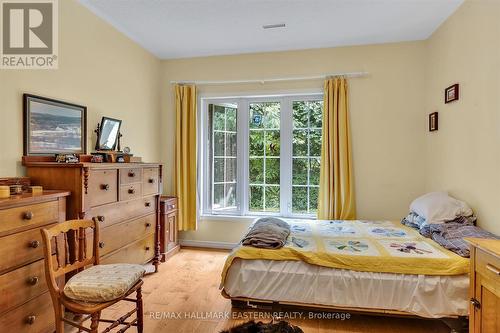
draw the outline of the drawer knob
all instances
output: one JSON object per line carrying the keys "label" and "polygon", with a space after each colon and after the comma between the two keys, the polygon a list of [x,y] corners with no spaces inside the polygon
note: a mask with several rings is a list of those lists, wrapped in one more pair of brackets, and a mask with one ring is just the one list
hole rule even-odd
{"label": "drawer knob", "polygon": [[151,178],[147,181],[151,184],[154,184],[155,183],[155,179],[153,178]]}
{"label": "drawer knob", "polygon": [[131,171],[128,173],[129,178],[130,177],[135,177],[135,172]]}
{"label": "drawer knob", "polygon": [[30,325],[33,325],[35,323],[36,317],[37,316],[32,315],[30,317],[29,315],[26,319],[26,323]]}
{"label": "drawer knob", "polygon": [[102,190],[107,191],[108,191],[110,187],[109,184],[102,184],[101,187]]}
{"label": "drawer knob", "polygon": [[33,212],[29,211],[31,212],[25,212],[23,218],[23,219],[28,220],[32,220],[34,216]]}
{"label": "drawer knob", "polygon": [[473,298],[470,299],[471,304],[475,307],[474,308],[479,310],[481,308],[481,304],[480,303],[477,299]]}
{"label": "drawer knob", "polygon": [[145,202],[145,207],[150,207],[151,206],[151,202]]}
{"label": "drawer knob", "polygon": [[29,246],[32,248],[38,248],[40,246],[40,242],[38,240],[34,240],[30,242]]}
{"label": "drawer knob", "polygon": [[147,228],[151,227],[151,223],[148,222],[145,224]]}
{"label": "drawer knob", "polygon": [[135,193],[135,189],[132,188],[128,190],[129,195],[130,194],[134,194]]}
{"label": "drawer knob", "polygon": [[103,216],[97,216],[97,221],[100,222],[104,222],[105,221],[105,217]]}
{"label": "drawer knob", "polygon": [[33,286],[37,284],[38,284],[39,280],[39,277],[35,276],[31,276],[33,277],[28,278],[28,284],[32,285]]}
{"label": "drawer knob", "polygon": [[499,275],[500,277],[500,270],[492,265],[491,264],[487,264],[486,267],[487,269],[496,275]]}
{"label": "drawer knob", "polygon": [[105,243],[101,241],[100,243],[99,241],[99,248],[104,248],[105,244]]}
{"label": "drawer knob", "polygon": [[144,248],[146,249],[144,250],[149,251],[150,249],[150,247],[148,246]]}

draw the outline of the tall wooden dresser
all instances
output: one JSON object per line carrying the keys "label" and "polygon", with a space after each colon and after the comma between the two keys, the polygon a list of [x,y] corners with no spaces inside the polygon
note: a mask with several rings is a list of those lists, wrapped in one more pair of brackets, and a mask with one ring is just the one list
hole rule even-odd
{"label": "tall wooden dresser", "polygon": [[471,246],[471,267],[470,280],[471,278],[470,290],[471,304],[470,308],[469,333],[496,333],[500,332],[500,240],[490,239],[466,238]]}
{"label": "tall wooden dresser", "polygon": [[158,234],[159,228],[159,201],[162,177],[161,164],[137,163],[80,163],[70,164],[51,162],[36,162],[24,160],[28,175],[32,180],[33,184],[55,189],[63,189],[71,191],[71,195],[68,200],[67,213],[69,218],[91,219],[96,217],[100,224],[100,251],[102,264],[117,263],[130,263],[143,264],[153,260],[156,270],[160,260],[160,247]]}
{"label": "tall wooden dresser", "polygon": [[0,332],[28,332],[33,333],[50,332],[54,330],[54,317],[51,298],[47,288],[44,270],[44,256],[40,229],[44,227],[51,227],[56,224],[65,221],[66,207],[66,198],[70,192],[56,191],[46,191],[42,194],[38,195],[25,194],[5,199],[0,199]]}

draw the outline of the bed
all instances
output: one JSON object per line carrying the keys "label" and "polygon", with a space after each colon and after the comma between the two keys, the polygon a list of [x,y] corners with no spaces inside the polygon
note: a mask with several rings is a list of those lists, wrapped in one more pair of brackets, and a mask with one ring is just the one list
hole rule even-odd
{"label": "bed", "polygon": [[228,256],[222,275],[221,289],[224,296],[233,300],[233,304],[274,304],[298,306],[302,308],[342,310],[416,316],[428,318],[455,318],[468,316],[469,261],[445,249],[431,240],[421,236],[416,230],[391,221],[320,221],[285,219],[292,228],[285,247],[278,250],[261,249],[240,245]]}

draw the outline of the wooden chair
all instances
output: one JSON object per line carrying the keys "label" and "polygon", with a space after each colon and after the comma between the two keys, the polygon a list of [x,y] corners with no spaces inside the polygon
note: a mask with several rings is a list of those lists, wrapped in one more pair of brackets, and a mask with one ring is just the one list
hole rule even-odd
{"label": "wooden chair", "polygon": [[[137,327],[138,332],[143,332],[143,306],[141,288],[143,282],[141,278],[119,298],[99,303],[81,301],[70,298],[65,294],[63,288],[65,284],[59,282],[69,273],[76,273],[74,277],[92,265],[99,266],[99,226],[96,220],[71,220],[41,231],[44,244],[45,264],[45,273],[49,291],[52,299],[55,315],[56,333],[63,333],[65,322],[83,331],[97,333],[99,322],[112,323],[102,332],[107,332],[121,325],[125,326],[119,332],[123,332],[133,326]],[[102,310],[122,300],[135,303],[135,308],[116,320],[100,319]],[[79,323],[65,318],[65,308],[82,318]],[[91,236],[88,232],[93,232],[92,255],[87,256],[87,236]],[[90,328],[83,327],[81,323],[90,318],[91,320]],[[135,319],[126,321],[134,312],[137,314]],[[103,269],[112,265],[102,265],[94,268]],[[128,297],[134,292],[136,292],[136,299]],[[51,246],[55,237],[55,249]]]}

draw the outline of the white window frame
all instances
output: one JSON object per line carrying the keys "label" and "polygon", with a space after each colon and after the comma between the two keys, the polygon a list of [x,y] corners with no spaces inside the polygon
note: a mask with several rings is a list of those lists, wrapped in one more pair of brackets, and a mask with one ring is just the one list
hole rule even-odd
{"label": "white window frame", "polygon": [[[221,216],[275,216],[309,218],[316,218],[311,214],[297,214],[292,212],[292,182],[293,126],[292,107],[294,101],[302,101],[323,100],[323,93],[317,92],[313,93],[260,95],[242,95],[235,97],[219,97],[201,96],[199,100],[198,116],[199,122],[198,130],[199,146],[199,157],[198,188],[201,205],[199,214],[204,217]],[[248,206],[250,189],[248,180],[249,164],[249,104],[260,102],[280,102],[280,208],[281,212],[277,213],[269,212],[258,212],[250,211]],[[209,157],[209,139],[208,104],[237,104],[237,159],[236,210],[211,211],[210,195],[205,195],[211,187],[210,182],[212,178],[208,169]]]}

